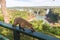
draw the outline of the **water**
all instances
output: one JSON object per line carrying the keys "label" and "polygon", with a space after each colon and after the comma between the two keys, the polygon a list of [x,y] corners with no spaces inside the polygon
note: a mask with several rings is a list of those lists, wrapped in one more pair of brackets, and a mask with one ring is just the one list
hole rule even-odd
{"label": "water", "polygon": [[47,17],[44,16],[36,15],[36,19],[39,20],[43,20]]}
{"label": "water", "polygon": [[[46,21],[48,24],[48,22],[45,18],[47,17],[45,16],[41,16],[37,13],[39,15],[36,15],[36,19],[39,20],[43,20],[45,24]],[[50,9],[47,9],[46,14],[47,15],[49,13]]]}

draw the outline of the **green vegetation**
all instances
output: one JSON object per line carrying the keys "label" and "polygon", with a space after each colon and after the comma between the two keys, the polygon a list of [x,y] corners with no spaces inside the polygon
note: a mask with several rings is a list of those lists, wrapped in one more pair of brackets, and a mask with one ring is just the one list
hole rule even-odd
{"label": "green vegetation", "polygon": [[[43,24],[43,20],[34,20],[29,23],[33,24],[34,27],[33,27],[35,30],[39,32],[42,32],[53,36],[56,36],[56,37],[59,36],[58,38],[60,38],[60,28],[56,27],[56,28],[51,28],[50,24],[46,23]],[[22,18],[27,19],[29,17],[30,17],[29,14],[32,14],[32,13],[26,11],[19,11],[19,10],[16,10],[14,9],[14,10],[9,10],[9,9],[7,10],[10,16],[10,23],[13,23],[14,18],[16,18],[16,17],[22,17]],[[11,40],[13,40],[13,32],[10,30],[8,29],[0,27],[0,34],[2,34]],[[30,40],[33,40],[33,39],[38,40],[34,38],[25,35],[27,35],[21,34],[21,40],[23,40],[23,37],[24,37],[25,40],[31,39]],[[59,14],[58,17],[60,17],[59,15],[60,15],[60,9],[52,9],[52,12],[56,15]],[[3,16],[0,12],[0,21],[4,21]],[[44,11],[41,10],[41,13],[43,13]],[[52,19],[55,18],[53,17]],[[58,10],[58,11],[57,11]],[[24,35],[24,36],[23,36]],[[57,35],[57,36],[56,36]]]}
{"label": "green vegetation", "polygon": [[1,11],[1,7],[0,9],[0,21],[4,21],[3,15]]}
{"label": "green vegetation", "polygon": [[53,14],[52,17],[53,15],[52,20],[56,22],[60,21],[60,8],[54,8],[52,9],[51,10],[51,14]]}

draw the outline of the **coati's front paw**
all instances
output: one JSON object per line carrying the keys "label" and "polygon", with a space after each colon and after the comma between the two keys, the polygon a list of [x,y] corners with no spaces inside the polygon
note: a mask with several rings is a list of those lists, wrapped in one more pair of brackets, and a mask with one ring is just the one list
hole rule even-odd
{"label": "coati's front paw", "polygon": [[35,32],[35,30],[31,30],[31,32]]}
{"label": "coati's front paw", "polygon": [[12,25],[12,27],[15,27],[15,25]]}
{"label": "coati's front paw", "polygon": [[23,30],[24,31],[25,31],[24,27]]}
{"label": "coati's front paw", "polygon": [[25,31],[25,29],[21,27],[18,28],[21,29],[24,31]]}

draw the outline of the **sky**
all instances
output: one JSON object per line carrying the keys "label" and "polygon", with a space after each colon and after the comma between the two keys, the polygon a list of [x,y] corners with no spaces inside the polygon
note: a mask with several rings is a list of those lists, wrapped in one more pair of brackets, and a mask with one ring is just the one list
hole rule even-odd
{"label": "sky", "polygon": [[20,7],[24,7],[37,6],[60,6],[60,0],[54,0],[56,1],[52,0],[6,0],[6,6],[9,7],[14,7],[18,6]]}

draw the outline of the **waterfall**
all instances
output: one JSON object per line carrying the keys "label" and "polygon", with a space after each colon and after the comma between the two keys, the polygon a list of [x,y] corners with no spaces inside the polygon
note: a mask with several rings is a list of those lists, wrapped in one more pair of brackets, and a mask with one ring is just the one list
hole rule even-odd
{"label": "waterfall", "polygon": [[[44,21],[43,24],[47,22],[48,24],[48,22],[49,21],[45,20],[46,16],[41,16],[39,15],[39,11],[37,11],[35,16],[36,20],[43,20]],[[50,9],[48,8],[46,11],[45,15],[46,13],[46,15],[49,14]]]}
{"label": "waterfall", "polygon": [[51,9],[47,9],[46,14],[48,14],[50,10]]}
{"label": "waterfall", "polygon": [[[48,14],[49,14],[50,9],[48,8],[46,11],[46,15]],[[46,16],[45,17],[44,19],[43,22],[44,20],[43,24],[47,22],[48,23],[49,23],[46,19],[45,21]]]}

